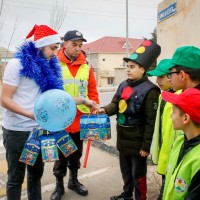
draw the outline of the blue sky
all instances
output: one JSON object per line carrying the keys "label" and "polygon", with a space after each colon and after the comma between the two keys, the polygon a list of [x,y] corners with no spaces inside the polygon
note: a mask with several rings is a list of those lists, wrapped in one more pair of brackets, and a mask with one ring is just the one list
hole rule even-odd
{"label": "blue sky", "polygon": [[[73,30],[75,29],[81,31],[86,39],[90,42],[105,36],[109,36],[126,37],[126,0],[100,0],[96,1],[92,0],[57,0],[59,1],[51,0],[4,0],[6,4],[4,12],[6,11],[6,15],[3,27],[0,33],[0,46],[8,47],[14,25],[16,24],[16,28],[9,48],[12,50],[22,42],[24,37],[25,37],[35,24],[45,24],[50,25],[50,13],[52,9],[56,4],[60,5],[64,5],[67,10],[67,14],[62,26],[58,31],[60,35],[64,35],[69,30]],[[129,15],[128,19],[129,37],[134,38],[144,38],[142,37],[151,38],[150,34],[153,30],[157,23],[157,4],[163,0],[128,0],[128,11]]]}

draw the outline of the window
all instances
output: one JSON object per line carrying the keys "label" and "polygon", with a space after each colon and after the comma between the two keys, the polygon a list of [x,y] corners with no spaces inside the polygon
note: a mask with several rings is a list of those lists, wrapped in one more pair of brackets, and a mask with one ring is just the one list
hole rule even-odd
{"label": "window", "polygon": [[108,80],[108,84],[111,85],[114,83],[114,78],[113,77],[109,77]]}

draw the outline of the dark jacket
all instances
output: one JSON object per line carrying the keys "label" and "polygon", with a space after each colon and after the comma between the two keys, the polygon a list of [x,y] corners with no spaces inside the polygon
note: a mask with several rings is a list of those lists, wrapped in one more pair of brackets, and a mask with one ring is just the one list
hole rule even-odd
{"label": "dark jacket", "polygon": [[[147,152],[149,152],[153,134],[156,115],[156,113],[158,105],[158,99],[160,92],[159,88],[155,85],[147,92],[147,93],[142,103],[142,105],[140,111],[139,110],[142,122],[142,125],[137,125],[133,127],[128,127],[117,124],[117,148],[120,152],[125,154],[128,155],[139,155],[139,153],[141,149]],[[110,116],[118,113],[119,109],[119,104],[118,91],[117,91],[112,100],[110,104],[104,107],[106,111],[106,113]],[[136,86],[148,80],[149,79],[145,76],[139,80],[135,81],[126,80],[128,81],[130,86],[134,88]]]}

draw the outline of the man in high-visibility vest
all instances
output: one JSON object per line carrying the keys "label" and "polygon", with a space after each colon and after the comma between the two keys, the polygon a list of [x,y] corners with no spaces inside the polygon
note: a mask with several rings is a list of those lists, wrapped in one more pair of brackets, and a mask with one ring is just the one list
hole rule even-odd
{"label": "man in high-visibility vest", "polygon": [[82,114],[86,113],[90,113],[90,109],[85,106],[85,100],[89,99],[94,101],[99,104],[98,94],[96,85],[96,81],[92,67],[88,65],[87,61],[85,56],[81,50],[83,42],[86,42],[81,32],[74,30],[73,31],[69,31],[65,34],[63,46],[60,50],[58,54],[58,58],[60,62],[62,69],[62,74],[64,82],[64,90],[74,97],[79,97],[83,98],[83,104],[77,106],[77,112],[76,117],[74,121],[66,130],[70,135],[79,149],[76,151],[67,158],[62,155],[62,153],[59,154],[59,160],[55,162],[53,172],[56,178],[56,187],[54,191],[51,196],[51,200],[60,200],[65,191],[64,188],[63,179],[66,175],[68,166],[70,172],[69,176],[68,189],[73,190],[79,194],[85,196],[89,193],[86,187],[78,181],[77,177],[80,166],[80,159],[82,155],[83,146],[83,142],[80,138],[80,118]]}

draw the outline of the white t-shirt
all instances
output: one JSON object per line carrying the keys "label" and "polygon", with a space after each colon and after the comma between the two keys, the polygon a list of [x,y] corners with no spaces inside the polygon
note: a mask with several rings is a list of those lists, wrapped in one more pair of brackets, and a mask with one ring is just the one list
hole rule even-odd
{"label": "white t-shirt", "polygon": [[[39,86],[32,80],[28,78],[21,77],[19,73],[20,69],[22,69],[22,66],[19,60],[19,59],[14,58],[6,66],[3,78],[3,83],[17,87],[16,93],[13,96],[13,100],[19,105],[25,109],[31,112],[33,112],[35,102],[39,95],[41,94]],[[27,117],[14,113],[7,109],[4,109],[3,116],[3,127],[7,129],[21,131],[30,131],[34,128],[38,126],[38,124],[33,120]]]}

